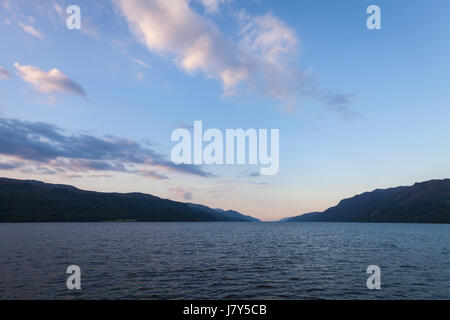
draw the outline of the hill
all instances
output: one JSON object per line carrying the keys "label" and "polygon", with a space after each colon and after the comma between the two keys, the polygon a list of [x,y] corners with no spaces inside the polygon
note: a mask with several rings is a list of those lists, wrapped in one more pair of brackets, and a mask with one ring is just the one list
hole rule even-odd
{"label": "hill", "polygon": [[81,190],[69,185],[50,184],[37,181],[0,178],[0,222],[87,222],[110,221],[151,221],[155,222],[182,221],[254,221],[258,219],[231,212],[218,210],[203,206],[179,202],[160,198],[152,195],[140,193],[106,193]]}
{"label": "hill", "polygon": [[413,186],[392,188],[388,189],[378,189],[371,192],[367,192],[339,202],[337,206],[329,208],[323,212],[315,212],[301,215],[287,220],[289,222],[324,221],[322,222],[391,222],[414,223],[450,223],[450,179],[434,180],[414,184]]}

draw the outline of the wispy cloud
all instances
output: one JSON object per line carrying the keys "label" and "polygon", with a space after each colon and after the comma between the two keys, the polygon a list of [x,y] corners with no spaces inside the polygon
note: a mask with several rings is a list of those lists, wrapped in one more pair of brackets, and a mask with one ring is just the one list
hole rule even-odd
{"label": "wispy cloud", "polygon": [[34,66],[28,65],[20,65],[17,61],[14,64],[18,74],[38,92],[47,93],[64,93],[76,95],[83,97],[86,97],[86,93],[82,86],[73,80],[56,68],[52,69],[47,72],[40,69]]}
{"label": "wispy cloud", "polygon": [[[189,74],[202,73],[209,78],[218,79],[222,84],[225,96],[235,95],[246,91],[250,91],[280,100],[286,107],[293,108],[299,106],[302,99],[314,98],[323,102],[321,97],[307,95],[312,87],[317,91],[309,73],[299,69],[300,43],[297,33],[280,19],[270,13],[254,16],[243,10],[234,14],[239,26],[239,32],[231,39],[225,37],[213,20],[196,12],[190,5],[193,1],[183,0],[113,0],[128,23],[131,31],[150,51],[165,57],[172,57],[176,64]],[[207,12],[217,11],[220,5],[229,1],[211,0],[196,0],[203,4]]]}
{"label": "wispy cloud", "polygon": [[159,180],[169,179],[168,178],[166,175],[156,172],[152,170],[142,170],[140,171],[141,175],[152,178]]}
{"label": "wispy cloud", "polygon": [[134,59],[133,61],[133,65],[136,70],[136,79],[138,82],[142,82],[144,79],[144,73],[140,70],[143,69],[149,69],[149,65],[145,62],[142,60],[138,59]]}
{"label": "wispy cloud", "polygon": [[255,171],[253,172],[247,172],[243,175],[246,177],[260,177],[261,175],[259,171]]}
{"label": "wispy cloud", "polygon": [[182,198],[187,201],[192,200],[193,196],[192,191],[191,189],[187,189],[180,186],[178,186],[170,188],[170,192],[171,191],[177,195],[177,196]]}
{"label": "wispy cloud", "polygon": [[42,39],[43,37],[42,33],[35,29],[33,26],[19,22],[18,25],[20,27],[27,33],[35,37]]}
{"label": "wispy cloud", "polygon": [[188,130],[193,130],[194,126],[192,124],[188,124],[183,122],[181,122],[177,125],[180,127]]}
{"label": "wispy cloud", "polygon": [[[358,114],[350,109],[351,98],[345,108],[340,102],[333,104],[329,95],[343,96],[347,94],[332,93],[320,87],[309,70],[301,70],[300,65],[301,44],[297,32],[286,23],[271,13],[253,15],[244,9],[237,11],[230,6],[227,11],[228,17],[236,23],[236,33],[225,35],[213,19],[212,13],[216,13],[226,4],[233,3],[229,0],[111,0],[116,5],[112,7],[124,17],[132,34],[142,42],[148,50],[166,58],[172,59],[178,67],[190,74],[202,73],[208,78],[215,79],[221,83],[224,97],[250,92],[276,99],[290,110],[305,104],[306,100],[313,99],[327,105],[327,110],[337,112],[346,118],[357,118]],[[23,15],[18,15],[16,22],[20,23],[22,28],[37,37],[44,36],[33,27],[33,20],[29,20]],[[148,64],[141,59],[132,60],[136,81],[143,81],[145,73],[143,69],[148,69]],[[46,9],[41,8],[38,12],[58,16],[62,19],[66,19],[62,5],[52,2]],[[99,32],[86,17],[83,21],[82,31],[91,35],[100,40]],[[201,4],[206,14],[198,13],[194,3]],[[106,5],[96,5],[93,10],[106,10]],[[44,84],[41,91],[50,86]],[[77,92],[73,88],[65,92]],[[82,90],[75,94],[82,95]],[[43,5],[33,4],[39,8]]]}
{"label": "wispy cloud", "polygon": [[326,106],[326,110],[337,113],[345,120],[349,120],[362,119],[364,118],[361,114],[356,111],[352,110],[351,106],[353,102],[354,96],[353,94],[346,94],[334,93],[328,90],[321,90],[317,88],[311,88],[307,95],[321,102]]}
{"label": "wispy cloud", "polygon": [[9,2],[10,1],[4,0],[2,4],[5,10],[10,10],[11,6]]}
{"label": "wispy cloud", "polygon": [[64,14],[64,10],[63,9],[58,3],[54,2],[53,4],[53,8],[56,12],[58,14],[61,16],[65,15]]}
{"label": "wispy cloud", "polygon": [[124,172],[140,175],[157,179],[164,179],[168,177],[163,172],[171,172],[208,177],[213,175],[205,171],[201,167],[190,165],[176,165],[157,152],[132,140],[113,136],[97,137],[85,134],[68,134],[59,128],[51,124],[39,122],[27,122],[14,119],[0,118],[0,155],[8,156],[38,167],[45,165],[53,172],[70,173],[97,172],[101,171]]}
{"label": "wispy cloud", "polygon": [[242,24],[239,42],[233,42],[225,38],[216,25],[210,20],[192,10],[187,2],[183,0],[164,1],[160,0],[149,1],[135,0],[116,0],[115,2],[127,20],[133,33],[152,51],[162,55],[170,54],[174,56],[176,63],[187,72],[193,74],[199,70],[209,77],[220,79],[226,95],[234,94],[240,89],[246,88],[259,91],[270,96],[282,99],[294,98],[306,77],[304,73],[289,66],[284,62],[296,60],[298,40],[294,31],[286,26],[283,22],[270,14],[259,17],[252,17],[246,14],[241,14],[239,18]]}
{"label": "wispy cloud", "polygon": [[134,66],[137,67],[141,67],[145,69],[148,69],[149,67],[149,65],[145,62],[139,59],[134,59],[133,62]]}
{"label": "wispy cloud", "polygon": [[354,96],[350,94],[338,94],[326,92],[321,95],[322,100],[327,106],[327,110],[339,113],[344,119],[349,120],[353,120],[359,118],[363,118],[359,113],[349,108],[351,104]]}
{"label": "wispy cloud", "polygon": [[11,74],[5,69],[1,66],[0,67],[0,80],[6,79],[11,77]]}
{"label": "wispy cloud", "polygon": [[18,168],[23,166],[23,163],[19,162],[0,162],[0,170],[10,170]]}
{"label": "wispy cloud", "polygon": [[206,13],[212,13],[210,14],[216,13],[219,11],[219,7],[224,4],[229,3],[232,1],[230,0],[195,0],[201,3],[204,6]]}

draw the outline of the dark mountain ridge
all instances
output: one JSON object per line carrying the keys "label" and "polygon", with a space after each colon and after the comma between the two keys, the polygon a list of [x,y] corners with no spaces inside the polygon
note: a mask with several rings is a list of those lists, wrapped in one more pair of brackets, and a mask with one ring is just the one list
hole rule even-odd
{"label": "dark mountain ridge", "polygon": [[322,212],[315,212],[301,215],[287,220],[289,222],[304,222],[308,221],[321,222],[384,222],[423,223],[450,223],[450,179],[445,179],[441,180],[432,180],[415,184],[409,187],[405,186],[386,189],[378,189],[371,192],[366,192],[356,196],[340,201],[339,204]]}
{"label": "dark mountain ridge", "polygon": [[0,178],[0,222],[87,222],[110,221],[146,221],[151,222],[186,221],[260,221],[254,218],[243,215],[239,213],[213,209],[206,206],[197,205],[164,199],[152,195],[140,193],[106,193],[81,190],[69,185],[50,184],[38,181]]}

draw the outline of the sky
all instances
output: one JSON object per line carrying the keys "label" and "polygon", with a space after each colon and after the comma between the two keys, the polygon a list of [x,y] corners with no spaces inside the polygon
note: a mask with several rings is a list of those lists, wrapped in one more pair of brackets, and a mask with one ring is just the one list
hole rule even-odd
{"label": "sky", "polygon": [[[0,0],[0,176],[74,185],[83,189],[108,192],[143,192],[174,200],[204,204],[215,208],[232,209],[269,221],[328,208],[341,200],[366,191],[450,177],[450,89],[450,2],[444,0],[422,1],[307,0],[297,1],[235,0],[146,0],[51,1]],[[192,129],[194,121],[202,121],[204,129],[280,129],[279,173],[269,176],[259,175],[259,165],[176,165],[171,160],[171,133],[178,128]],[[379,5],[381,12],[381,30],[369,30],[366,25],[368,5]],[[81,10],[81,29],[68,29],[66,7],[77,4]]]}

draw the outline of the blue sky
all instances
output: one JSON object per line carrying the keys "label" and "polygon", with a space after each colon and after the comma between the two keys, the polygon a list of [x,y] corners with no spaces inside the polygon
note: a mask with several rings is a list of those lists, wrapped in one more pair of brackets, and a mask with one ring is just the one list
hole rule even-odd
{"label": "blue sky", "polygon": [[[46,1],[1,1],[0,16],[2,50],[0,55],[0,175],[13,178],[30,178],[73,185],[90,190],[151,193],[163,197],[241,211],[267,221],[328,208],[343,198],[378,188],[411,184],[418,181],[449,177],[450,62],[449,1],[263,1],[214,0]],[[193,125],[194,120],[202,120],[204,128],[251,128],[280,129],[280,172],[274,176],[255,176],[259,166],[210,166],[177,168],[170,163],[171,132],[182,125]],[[80,30],[67,30],[65,8],[72,4],[81,7],[82,24]],[[366,9],[371,3],[381,7],[382,30],[368,30]]]}

